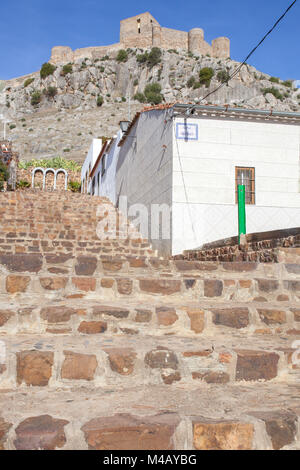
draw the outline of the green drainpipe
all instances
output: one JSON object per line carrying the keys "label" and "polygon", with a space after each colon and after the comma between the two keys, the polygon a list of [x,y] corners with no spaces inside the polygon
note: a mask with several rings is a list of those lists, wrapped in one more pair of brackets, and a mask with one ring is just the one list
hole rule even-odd
{"label": "green drainpipe", "polygon": [[246,215],[245,194],[245,185],[238,185],[238,209],[239,229],[239,245],[240,243],[240,238],[241,234],[246,234]]}

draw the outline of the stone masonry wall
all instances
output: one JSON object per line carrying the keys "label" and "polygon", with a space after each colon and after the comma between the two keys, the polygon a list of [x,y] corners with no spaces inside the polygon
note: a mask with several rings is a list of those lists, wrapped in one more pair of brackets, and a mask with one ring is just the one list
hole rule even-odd
{"label": "stone masonry wall", "polygon": [[225,261],[229,262],[238,261],[245,261],[269,263],[278,263],[280,259],[281,248],[296,248],[300,246],[300,235],[264,240],[237,245],[214,247],[208,249],[192,250],[188,250],[181,255],[174,256],[174,259],[194,260],[203,261]]}
{"label": "stone masonry wall", "polygon": [[[31,188],[32,180],[32,168],[28,169],[17,169],[17,182],[24,181],[29,182]],[[57,177],[57,181],[56,186],[57,191],[65,191],[65,176],[63,173],[59,173]],[[81,172],[68,171],[68,183],[71,181],[81,183]],[[46,176],[46,187],[49,191],[53,189],[54,177],[53,173],[49,172]],[[38,189],[42,189],[43,179],[43,175],[40,171],[35,174],[35,187]]]}

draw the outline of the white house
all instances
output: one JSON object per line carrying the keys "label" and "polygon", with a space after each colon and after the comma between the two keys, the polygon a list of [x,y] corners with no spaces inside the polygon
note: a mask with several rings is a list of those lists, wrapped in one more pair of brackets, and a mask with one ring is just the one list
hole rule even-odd
{"label": "white house", "polygon": [[115,186],[116,180],[116,167],[120,148],[118,145],[123,136],[123,131],[120,129],[117,134],[113,139],[104,142],[95,162],[93,167],[90,172],[90,182],[88,192],[93,195],[103,196],[108,197],[116,205],[116,190]]}
{"label": "white house", "polygon": [[[300,226],[300,167],[299,163],[300,129],[300,114],[243,109],[218,106],[167,105],[158,109],[149,109],[137,114],[119,144],[120,148],[116,168],[116,191],[115,200],[118,205],[124,195],[128,200],[128,215],[134,219],[139,204],[146,208],[149,214],[147,226],[140,226],[143,235],[151,240],[154,247],[164,254],[180,254],[183,250],[199,247],[205,243],[237,235],[238,230],[237,185],[243,183],[246,187],[247,233],[259,232]],[[163,226],[168,222],[168,208],[170,212],[170,231]],[[156,216],[159,205],[164,216]],[[157,235],[158,228],[164,229],[164,234]]]}
{"label": "white house", "polygon": [[81,192],[83,193],[87,193],[90,181],[90,173],[95,164],[96,161],[102,147],[102,139],[93,139],[89,150],[86,158],[82,167],[81,174]]}

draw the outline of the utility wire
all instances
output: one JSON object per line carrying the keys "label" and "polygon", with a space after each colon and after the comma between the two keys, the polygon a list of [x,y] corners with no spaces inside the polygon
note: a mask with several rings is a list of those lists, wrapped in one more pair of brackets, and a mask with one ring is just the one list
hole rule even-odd
{"label": "utility wire", "polygon": [[275,23],[273,26],[266,34],[261,40],[252,50],[243,61],[230,76],[228,80],[224,83],[220,84],[216,89],[210,92],[205,96],[202,98],[200,102],[204,100],[211,95],[220,89],[224,86],[228,84],[229,81],[237,75],[243,66],[244,65],[245,65],[247,61],[253,54],[258,48],[273,31],[286,15],[290,9],[294,6],[297,1],[298,0],[294,0],[293,2],[286,10],[282,15]]}

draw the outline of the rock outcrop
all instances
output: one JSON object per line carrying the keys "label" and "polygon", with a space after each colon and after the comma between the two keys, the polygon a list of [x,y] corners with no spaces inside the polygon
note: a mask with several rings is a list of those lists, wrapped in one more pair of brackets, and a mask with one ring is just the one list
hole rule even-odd
{"label": "rock outcrop", "polygon": [[[53,74],[42,80],[38,72],[16,79],[0,83],[0,112],[10,120],[8,127],[9,138],[13,139],[15,148],[23,159],[52,157],[58,155],[81,161],[85,158],[92,137],[113,136],[118,128],[119,121],[128,119],[129,111],[129,96],[131,102],[130,109],[131,117],[145,105],[133,98],[139,93],[143,94],[146,84],[159,82],[164,102],[186,102],[239,105],[248,108],[270,109],[295,112],[300,110],[300,92],[285,82],[280,81],[258,71],[253,66],[245,65],[233,80],[203,101],[203,98],[212,91],[234,71],[239,63],[230,59],[219,59],[204,55],[198,56],[182,51],[163,51],[159,62],[153,66],[139,60],[139,56],[146,51],[141,49],[128,49],[128,58],[124,63],[116,60],[117,52],[113,52],[110,57],[106,56],[94,60],[81,58],[72,64],[69,70],[58,64]],[[206,67],[213,68],[214,74],[209,84],[199,84],[199,71]],[[36,91],[36,101],[31,99]],[[98,101],[100,95],[104,104]]]}

